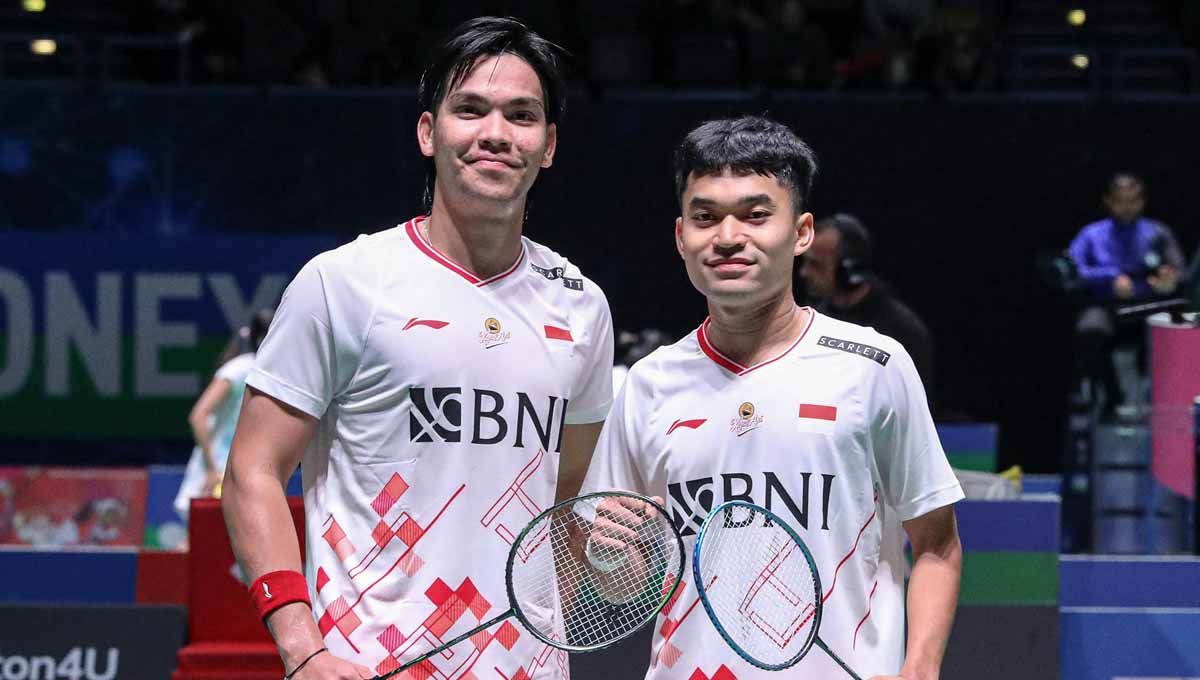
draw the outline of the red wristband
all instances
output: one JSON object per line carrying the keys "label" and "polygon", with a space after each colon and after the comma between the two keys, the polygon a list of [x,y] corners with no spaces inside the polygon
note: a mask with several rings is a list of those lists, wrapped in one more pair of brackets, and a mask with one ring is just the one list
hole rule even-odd
{"label": "red wristband", "polygon": [[261,576],[250,586],[249,591],[261,619],[265,620],[276,609],[295,602],[302,602],[311,606],[307,583],[303,575],[298,572],[290,570],[281,570],[267,573]]}

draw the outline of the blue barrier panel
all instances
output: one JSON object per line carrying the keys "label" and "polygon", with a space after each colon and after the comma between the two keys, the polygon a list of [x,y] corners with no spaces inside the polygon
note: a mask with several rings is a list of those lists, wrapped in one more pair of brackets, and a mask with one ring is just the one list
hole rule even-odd
{"label": "blue barrier panel", "polygon": [[133,603],[135,598],[137,563],[137,550],[128,548],[86,548],[44,550],[12,547],[0,547],[0,574],[4,575],[4,585],[0,593],[0,602],[13,603],[59,603],[86,604]]}
{"label": "blue barrier panel", "polygon": [[[1160,607],[1177,608],[1200,608],[1200,557],[1185,556],[1167,557],[1132,556],[1126,557],[1104,556],[1064,555],[1060,557],[1060,602],[1062,607],[1113,607],[1136,608]],[[1200,629],[1196,637],[1200,641]]]}
{"label": "blue barrier panel", "polygon": [[1004,501],[963,501],[955,505],[961,539],[965,551],[1058,552],[1060,543],[1060,503],[1052,497],[1026,500]]}
{"label": "blue barrier panel", "polygon": [[935,426],[944,450],[951,452],[995,453],[997,449],[998,426],[993,423],[969,423],[943,424],[939,423]]}
{"label": "blue barrier panel", "polygon": [[1062,680],[1107,680],[1111,678],[1136,678],[1179,679],[1200,676],[1200,609],[1139,609],[1072,607],[1063,609],[1060,616],[1061,630]]}
{"label": "blue barrier panel", "polygon": [[1055,474],[1031,474],[1022,476],[1022,493],[1033,494],[1039,494],[1048,493],[1061,494],[1062,484],[1062,479],[1061,475]]}

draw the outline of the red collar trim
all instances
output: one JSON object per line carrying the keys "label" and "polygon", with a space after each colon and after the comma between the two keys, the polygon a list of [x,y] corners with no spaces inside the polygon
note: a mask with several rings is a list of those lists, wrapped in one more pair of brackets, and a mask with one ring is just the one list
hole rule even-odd
{"label": "red collar trim", "polygon": [[797,339],[786,349],[776,356],[752,366],[748,367],[737,362],[723,354],[712,344],[708,337],[708,329],[711,319],[707,317],[698,330],[698,340],[701,350],[715,363],[736,375],[741,376],[779,360],[792,351],[805,338],[808,331],[812,326],[816,316],[815,312],[809,308],[805,307],[809,314],[809,318],[807,323]]}
{"label": "red collar trim", "polygon": [[508,276],[519,269],[525,258],[525,247],[523,242],[520,255],[511,267],[506,270],[487,279],[482,279],[477,275],[456,263],[443,254],[426,239],[419,228],[419,224],[427,218],[427,216],[419,216],[409,221],[405,226],[407,232],[414,245],[423,253],[431,259],[455,273],[477,287],[481,287],[498,281]]}

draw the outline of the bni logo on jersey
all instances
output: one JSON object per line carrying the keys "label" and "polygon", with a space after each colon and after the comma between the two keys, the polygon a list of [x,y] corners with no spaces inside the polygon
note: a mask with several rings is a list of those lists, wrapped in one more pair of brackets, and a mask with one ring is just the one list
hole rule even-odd
{"label": "bni logo on jersey", "polygon": [[479,333],[479,342],[485,349],[489,349],[511,342],[511,332],[507,331],[503,331],[500,321],[492,317],[488,317],[484,322],[484,331]]}
{"label": "bni logo on jersey", "polygon": [[754,404],[750,402],[743,402],[738,409],[738,417],[731,420],[730,431],[739,437],[761,426],[764,420],[764,416],[760,414],[756,415],[756,410]]}

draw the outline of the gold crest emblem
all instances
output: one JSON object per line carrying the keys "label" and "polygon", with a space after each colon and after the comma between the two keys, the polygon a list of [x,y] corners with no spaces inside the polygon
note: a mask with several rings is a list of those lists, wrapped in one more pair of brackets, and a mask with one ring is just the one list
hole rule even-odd
{"label": "gold crest emblem", "polygon": [[489,317],[485,320],[484,325],[486,331],[493,334],[497,334],[501,332],[501,324],[497,319]]}
{"label": "gold crest emblem", "polygon": [[740,405],[738,412],[740,417],[744,420],[749,420],[754,416],[755,408],[751,402],[745,402]]}

